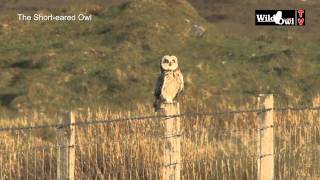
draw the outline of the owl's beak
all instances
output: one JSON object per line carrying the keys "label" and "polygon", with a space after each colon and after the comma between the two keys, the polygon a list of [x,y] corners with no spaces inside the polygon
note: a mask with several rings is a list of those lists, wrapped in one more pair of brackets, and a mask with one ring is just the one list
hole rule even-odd
{"label": "owl's beak", "polygon": [[169,65],[170,66],[173,64],[170,62]]}

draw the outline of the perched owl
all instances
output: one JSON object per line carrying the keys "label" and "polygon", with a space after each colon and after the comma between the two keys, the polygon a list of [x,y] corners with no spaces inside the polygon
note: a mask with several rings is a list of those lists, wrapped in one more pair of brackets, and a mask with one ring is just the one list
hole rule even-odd
{"label": "perched owl", "polygon": [[179,95],[180,95],[184,88],[184,85],[183,76],[180,70],[178,65],[178,61],[177,57],[173,56],[166,55],[161,59],[160,66],[161,71],[160,75],[157,80],[154,93],[156,99],[154,105],[155,111],[157,111],[161,108],[161,104],[164,103],[173,103]]}

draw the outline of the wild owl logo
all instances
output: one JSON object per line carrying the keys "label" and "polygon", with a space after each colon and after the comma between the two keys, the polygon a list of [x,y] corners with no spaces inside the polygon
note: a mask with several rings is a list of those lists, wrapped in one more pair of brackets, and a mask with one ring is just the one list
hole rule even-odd
{"label": "wild owl logo", "polygon": [[156,113],[161,108],[161,104],[166,103],[173,103],[181,93],[183,91],[184,87],[184,83],[183,76],[179,68],[177,56],[172,56],[166,55],[161,59],[160,64],[160,74],[158,78],[157,79],[155,88],[154,92],[155,98],[154,106]]}

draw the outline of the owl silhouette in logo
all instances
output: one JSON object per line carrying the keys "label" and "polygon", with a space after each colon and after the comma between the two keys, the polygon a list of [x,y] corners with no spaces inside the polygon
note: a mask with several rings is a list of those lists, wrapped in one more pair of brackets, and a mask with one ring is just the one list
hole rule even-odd
{"label": "owl silhouette in logo", "polygon": [[183,76],[179,68],[178,61],[177,57],[175,56],[166,55],[161,59],[160,64],[160,74],[158,78],[157,79],[155,88],[154,92],[155,98],[154,107],[156,112],[160,110],[163,103],[174,103],[178,97],[182,92],[184,88],[184,83]]}
{"label": "owl silhouette in logo", "polygon": [[282,11],[277,11],[277,12],[274,18],[274,22],[277,24],[282,24],[280,22],[282,18]]}

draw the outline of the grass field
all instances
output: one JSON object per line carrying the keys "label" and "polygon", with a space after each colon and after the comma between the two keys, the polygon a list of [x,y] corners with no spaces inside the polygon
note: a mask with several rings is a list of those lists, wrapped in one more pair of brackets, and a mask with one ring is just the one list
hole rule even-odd
{"label": "grass field", "polygon": [[[137,104],[151,104],[154,81],[159,71],[158,63],[163,54],[172,53],[178,56],[186,82],[185,97],[206,102],[210,105],[233,96],[248,96],[263,93],[281,94],[292,103],[308,102],[319,93],[319,39],[317,35],[317,9],[316,2],[310,0],[304,4],[287,2],[280,3],[279,7],[294,7],[302,6],[307,8],[313,16],[308,16],[307,26],[302,28],[255,27],[252,23],[253,9],[261,7],[275,7],[260,1],[244,1],[240,3],[233,1],[215,1],[206,6],[200,1],[191,1],[192,5],[185,1],[133,1],[128,3],[91,1],[86,3],[69,4],[50,2],[46,4],[34,1],[28,4],[21,0],[2,2],[3,11],[0,16],[0,53],[0,109],[4,111],[23,112],[35,109],[45,112],[68,108],[109,106],[115,110],[125,107],[129,110],[137,109]],[[77,22],[70,23],[52,22],[18,22],[16,12],[31,14],[35,13],[50,14],[66,14],[91,13],[95,14],[93,21],[85,23]],[[204,27],[205,33],[201,36],[197,35],[195,25]],[[218,94],[222,94],[223,98],[216,98]],[[246,7],[245,13],[239,10]],[[216,19],[213,17],[225,16],[225,17]]]}
{"label": "grass field", "polygon": [[[76,179],[126,179],[130,177],[134,179],[158,179],[162,178],[164,140],[164,121],[152,119],[147,119],[143,121],[130,121],[98,124],[76,127]],[[257,113],[232,113],[210,116],[204,116],[182,117],[182,178],[187,179],[238,179],[256,179],[257,167],[257,118]],[[319,111],[304,110],[306,111],[280,111],[275,113],[275,175],[277,179],[320,179],[318,168],[320,135]],[[1,132],[0,144],[2,148],[0,159],[1,163],[0,172],[2,179],[21,179],[22,177],[32,179],[56,179],[57,129],[53,128],[44,129],[25,130],[10,132]],[[144,115],[153,115],[153,110],[148,107],[141,107],[134,112],[112,112],[108,109],[86,110],[79,111],[76,115],[77,122],[85,121],[113,119],[139,116]],[[39,113],[33,113],[28,117],[13,119],[0,119],[5,127],[15,126],[24,126],[42,124],[48,124],[59,119],[58,115],[49,117]],[[251,109],[250,105],[245,105],[236,109]],[[210,110],[200,106],[197,112]],[[188,111],[184,107],[182,112]]]}

